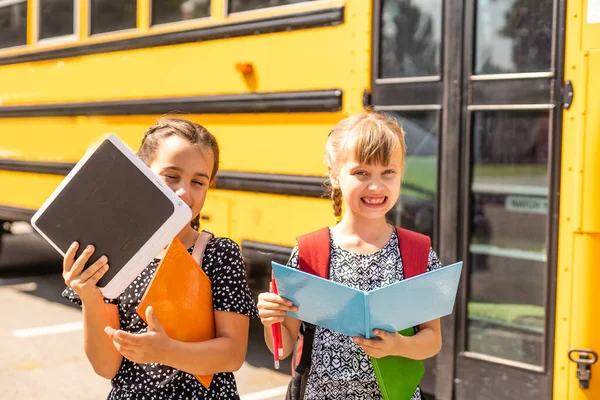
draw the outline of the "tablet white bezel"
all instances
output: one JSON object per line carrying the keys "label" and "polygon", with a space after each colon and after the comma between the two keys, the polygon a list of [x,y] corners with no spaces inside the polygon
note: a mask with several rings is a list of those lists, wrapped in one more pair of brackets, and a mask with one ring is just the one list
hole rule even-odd
{"label": "tablet white bezel", "polygon": [[36,223],[39,218],[60,193],[64,189],[102,143],[107,139],[144,174],[166,196],[173,205],[174,211],[164,223],[109,282],[106,286],[99,288],[105,297],[111,299],[117,298],[126,288],[143,270],[153,259],[191,220],[192,216],[191,209],[142,161],[138,158],[132,150],[115,135],[109,135],[96,146],[85,154],[34,215],[31,220],[32,225],[64,258],[64,252],[51,240],[46,236]]}

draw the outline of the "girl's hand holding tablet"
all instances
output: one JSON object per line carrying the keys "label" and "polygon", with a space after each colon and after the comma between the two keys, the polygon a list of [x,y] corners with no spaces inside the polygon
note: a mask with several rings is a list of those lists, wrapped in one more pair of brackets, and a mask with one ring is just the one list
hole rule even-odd
{"label": "girl's hand holding tablet", "polygon": [[88,245],[76,261],[75,254],[79,246],[78,242],[74,242],[69,248],[65,254],[63,261],[63,278],[67,286],[74,290],[79,296],[83,303],[96,300],[102,300],[103,296],[96,284],[99,281],[109,268],[107,256],[103,256],[99,258],[87,269],[83,270],[84,266],[91,257],[95,250],[92,245]]}

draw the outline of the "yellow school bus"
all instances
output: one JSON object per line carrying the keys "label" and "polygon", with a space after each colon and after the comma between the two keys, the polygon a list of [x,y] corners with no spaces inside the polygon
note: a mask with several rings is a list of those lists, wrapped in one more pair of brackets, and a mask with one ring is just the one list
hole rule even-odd
{"label": "yellow school bus", "polygon": [[448,400],[517,399],[600,400],[600,367],[594,364],[600,351],[600,314],[598,310],[600,273],[594,252],[600,248],[600,37],[600,4],[599,0],[306,0],[0,0],[0,221],[7,232],[11,221],[28,220],[92,143],[106,133],[115,133],[136,150],[145,129],[163,114],[183,115],[206,126],[218,138],[222,151],[221,172],[201,216],[202,227],[240,243],[254,289],[263,289],[272,259],[285,260],[298,235],[334,222],[331,203],[324,195],[324,144],[331,126],[344,117],[370,109],[390,113],[404,125],[408,150],[402,197],[389,216],[391,222],[430,235],[443,263],[465,260],[464,274],[454,313],[443,319],[444,350],[428,363],[423,388],[429,398]]}

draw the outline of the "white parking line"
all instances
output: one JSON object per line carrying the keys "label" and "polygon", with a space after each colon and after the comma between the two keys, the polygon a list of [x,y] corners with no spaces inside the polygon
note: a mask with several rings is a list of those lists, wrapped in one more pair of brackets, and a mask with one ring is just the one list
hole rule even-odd
{"label": "white parking line", "polygon": [[68,332],[75,331],[83,329],[83,321],[78,321],[80,322],[75,322],[56,325],[14,330],[13,332],[13,336],[23,338],[41,336]]}
{"label": "white parking line", "polygon": [[281,386],[277,387],[247,394],[241,396],[241,400],[265,400],[270,399],[276,396],[280,396],[285,395],[287,390],[287,386]]}

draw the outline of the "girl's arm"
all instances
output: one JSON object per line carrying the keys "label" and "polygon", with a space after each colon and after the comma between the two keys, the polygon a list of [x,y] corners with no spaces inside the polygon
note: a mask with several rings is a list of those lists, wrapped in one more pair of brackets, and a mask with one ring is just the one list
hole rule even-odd
{"label": "girl's arm", "polygon": [[249,316],[231,312],[215,311],[216,338],[205,342],[189,343],[177,341],[172,341],[170,350],[164,354],[164,358],[158,362],[189,373],[197,375],[208,375],[220,372],[234,372],[240,369],[245,359],[247,349],[249,326]]}
{"label": "girl's arm", "polygon": [[210,262],[213,258],[212,271],[212,283],[213,303],[216,331],[216,338],[205,342],[187,343],[169,339],[150,306],[146,309],[147,333],[133,334],[107,327],[105,331],[121,355],[136,363],[160,363],[197,375],[206,375],[222,372],[233,372],[240,368],[245,358],[247,347],[250,317],[256,316],[256,311],[246,279],[244,263],[238,245],[228,239],[216,238],[206,248],[204,260]]}
{"label": "girl's arm", "polygon": [[85,264],[90,258],[95,250],[93,246],[87,246],[78,259],[75,261],[75,254],[79,244],[75,241],[66,252],[63,261],[63,277],[66,283],[78,296],[82,303],[84,326],[84,350],[95,372],[104,378],[113,379],[121,365],[122,357],[113,346],[111,341],[103,332],[105,326],[109,326],[119,329],[119,318],[117,305],[105,304],[103,296],[96,284],[109,268],[107,259],[104,255],[98,259],[87,269],[83,270]]}
{"label": "girl's arm", "polygon": [[171,339],[167,335],[153,312],[152,307],[148,307],[146,311],[146,319],[148,323],[148,333],[134,334],[106,327],[105,331],[107,339],[111,340],[118,352],[131,361],[138,363],[157,363],[165,365],[196,375],[208,375],[221,372],[233,372],[239,370],[245,359],[247,347],[249,326],[249,316],[233,312],[215,311],[216,339],[200,342],[183,342]]}
{"label": "girl's arm", "polygon": [[122,361],[122,356],[115,348],[111,340],[104,332],[104,327],[109,326],[115,329],[119,329],[119,323],[118,306],[113,304],[106,304],[101,297],[99,299],[82,302],[84,329],[84,349],[87,357],[96,373],[101,376],[107,379],[111,379],[115,376],[119,369]]}
{"label": "girl's arm", "polygon": [[395,355],[413,359],[422,360],[432,357],[440,352],[442,345],[442,340],[440,318],[420,325],[419,328],[419,332],[413,336],[408,337],[395,334],[400,337],[395,351]]}
{"label": "girl's arm", "polygon": [[[281,324],[281,332],[283,347],[283,359],[287,358],[293,351],[298,335],[301,324],[301,321],[295,318],[286,315],[284,320]],[[264,326],[264,336],[265,342],[272,354],[274,352],[273,345],[273,339],[271,326]]]}

